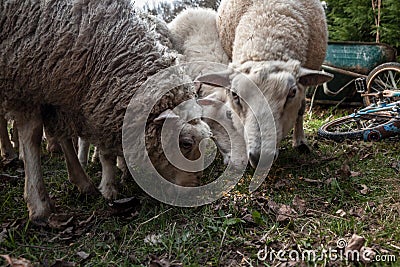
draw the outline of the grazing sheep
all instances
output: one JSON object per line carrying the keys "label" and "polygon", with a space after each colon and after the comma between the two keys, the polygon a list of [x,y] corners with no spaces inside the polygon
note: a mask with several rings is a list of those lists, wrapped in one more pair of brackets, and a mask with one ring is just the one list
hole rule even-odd
{"label": "grazing sheep", "polygon": [[[200,186],[201,171],[195,172],[186,172],[173,165],[166,157],[164,153],[165,147],[161,146],[160,133],[160,127],[166,119],[172,121],[172,127],[175,132],[180,128],[179,137],[179,147],[181,152],[187,159],[194,160],[200,158],[201,154],[199,148],[200,142],[204,139],[211,137],[211,131],[207,124],[200,120],[202,109],[194,100],[185,102],[190,104],[190,108],[186,107],[183,109],[176,108],[166,110],[153,120],[153,124],[149,126],[147,138],[152,135],[158,139],[146,144],[146,147],[151,161],[161,175],[176,184],[183,186]],[[117,194],[117,189],[115,177],[115,170],[116,162],[118,167],[123,172],[122,181],[128,176],[124,173],[128,172],[125,160],[120,156],[116,157],[107,153],[100,148],[99,156],[102,167],[102,177],[99,189],[103,196],[108,199],[115,198]],[[167,136],[164,145],[172,143],[172,139],[174,135]],[[191,120],[187,118],[193,116],[199,119]]]}
{"label": "grazing sheep", "polygon": [[[179,137],[180,138],[181,150],[188,159],[196,159],[200,156],[198,148],[200,141],[204,138],[209,137],[210,133],[203,133],[204,128],[208,131],[208,126],[200,121],[196,123],[201,127],[195,127],[184,121],[188,118],[183,119],[182,114],[176,114],[176,110],[172,111],[168,110],[166,114],[170,115],[174,118],[175,128],[178,129],[182,126],[182,132]],[[102,166],[102,179],[99,188],[103,196],[108,199],[116,198],[118,193],[115,179],[115,168],[111,166],[111,162],[115,162],[115,157],[103,156],[104,151],[99,153],[100,162]],[[165,177],[173,177],[174,182],[180,185],[191,186],[198,185],[198,180],[188,178],[190,175],[186,172],[181,172],[177,167],[170,165],[163,153],[160,159],[153,159],[153,162],[157,162],[158,171]],[[149,24],[150,30],[156,32],[160,37],[158,39],[162,45],[172,48],[171,35],[166,23],[154,16],[146,14],[139,13],[138,16]],[[89,142],[85,141],[79,137],[78,154],[79,162],[83,168],[87,165],[88,158]],[[130,175],[124,157],[118,156],[116,161],[118,168],[122,171],[121,182],[127,179]],[[191,114],[193,112],[193,106],[187,108]],[[95,146],[95,152],[93,156],[96,157],[96,153],[100,150]],[[201,171],[194,175],[199,178],[201,175]],[[199,108],[198,104],[192,104]],[[159,117],[158,121],[163,121]],[[201,117],[200,113],[197,117]],[[162,151],[157,152],[162,153]]]}
{"label": "grazing sheep", "polygon": [[[155,87],[152,92],[139,92],[140,86],[150,77],[161,70],[174,65],[176,60],[176,53],[164,45],[162,38],[147,22],[139,17],[128,0],[66,0],[31,1],[18,0],[0,2],[0,96],[2,108],[17,121],[21,148],[23,154],[25,169],[25,187],[24,196],[28,206],[30,219],[37,223],[43,223],[51,212],[52,206],[42,178],[40,162],[40,147],[43,125],[48,133],[59,140],[65,155],[70,180],[84,193],[97,191],[80,166],[71,137],[78,136],[99,147],[103,158],[103,169],[109,174],[115,166],[115,156],[122,155],[122,128],[125,112],[133,96],[139,105],[159,93]],[[195,98],[194,86],[182,85],[164,95],[153,108],[147,120],[146,137],[148,154],[160,171],[169,165],[157,161],[163,158],[159,153],[160,123],[164,111],[171,110],[183,101]],[[166,178],[178,184],[197,184],[199,173],[185,173],[177,180],[172,176]],[[209,137],[209,128],[204,122],[196,120],[191,125],[205,137]],[[170,75],[171,82],[182,77],[183,73]],[[137,95],[147,97],[141,99]]]}
{"label": "grazing sheep", "polygon": [[[247,153],[253,167],[258,166],[268,168],[270,160],[275,154],[275,147],[288,133],[294,124],[294,146],[304,150],[308,149],[304,135],[303,124],[303,115],[305,107],[305,87],[312,86],[331,80],[331,75],[319,71],[325,55],[327,44],[327,29],[324,12],[319,0],[301,0],[297,1],[285,0],[257,0],[253,1],[245,0],[223,0],[218,11],[217,27],[224,49],[232,59],[231,67],[245,74],[239,76],[237,72],[228,71],[216,75],[212,74],[201,77],[198,81],[229,85],[232,89],[228,94],[229,101],[243,123],[247,137]],[[274,119],[269,116],[263,99],[255,93],[253,84],[258,87],[268,102]]]}
{"label": "grazing sheep", "polygon": [[[197,8],[189,8],[180,13],[168,26],[171,33],[171,40],[174,48],[182,54],[180,61],[184,63],[187,62],[195,62],[186,71],[194,80],[197,76],[216,70],[215,68],[225,69],[223,66],[229,64],[229,59],[222,47],[218,35],[216,23],[217,13],[211,9]],[[203,84],[199,84],[198,93],[198,103],[203,106],[203,119],[210,127],[217,145],[224,159],[225,164],[232,162],[234,166],[238,166],[242,165],[244,160],[243,153],[232,153],[231,145],[235,145],[238,150],[243,142],[243,136],[242,129],[237,129],[233,127],[230,108],[226,103],[226,97],[225,90],[214,86]],[[220,63],[224,65],[210,64],[210,62]]]}

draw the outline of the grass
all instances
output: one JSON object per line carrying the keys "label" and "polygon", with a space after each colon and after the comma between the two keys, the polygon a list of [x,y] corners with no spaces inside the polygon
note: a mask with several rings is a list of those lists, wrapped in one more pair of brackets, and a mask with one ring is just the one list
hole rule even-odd
{"label": "grass", "polygon": [[[260,266],[277,266],[282,263],[271,251],[286,251],[282,258],[313,251],[321,258],[312,260],[286,262],[287,266],[347,266],[364,264],[340,259],[323,257],[323,251],[336,249],[341,252],[337,245],[338,240],[343,239],[349,242],[355,233],[365,239],[364,246],[370,248],[379,256],[394,255],[398,261],[386,262],[374,262],[373,266],[400,266],[400,229],[399,225],[400,207],[400,145],[399,138],[377,143],[351,142],[337,143],[319,138],[315,131],[329,118],[343,114],[338,111],[319,108],[306,123],[307,136],[313,151],[307,155],[298,154],[291,146],[289,137],[282,142],[279,158],[274,164],[262,186],[252,194],[248,193],[249,173],[245,174],[238,185],[224,197],[211,204],[195,208],[181,208],[165,205],[153,199],[140,190],[132,180],[121,186],[121,198],[136,196],[141,203],[122,211],[116,210],[100,197],[88,197],[79,195],[78,191],[68,182],[62,156],[49,154],[44,151],[42,159],[45,182],[50,194],[56,205],[57,213],[52,219],[52,227],[40,227],[30,224],[23,196],[23,174],[20,166],[9,166],[1,172],[16,177],[0,178],[0,254],[27,260],[37,266]],[[97,185],[100,180],[100,165],[91,163],[87,171]],[[0,257],[0,265],[6,265],[6,261]]]}

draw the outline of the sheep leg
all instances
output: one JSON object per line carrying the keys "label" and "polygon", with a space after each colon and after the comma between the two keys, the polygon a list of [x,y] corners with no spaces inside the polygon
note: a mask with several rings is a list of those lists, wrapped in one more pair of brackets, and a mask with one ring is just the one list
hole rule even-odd
{"label": "sheep leg", "polygon": [[127,180],[131,178],[131,176],[125,161],[124,157],[120,156],[118,156],[117,159],[117,167],[122,171],[121,180],[121,184],[123,184],[127,182]]}
{"label": "sheep leg", "polygon": [[79,138],[78,141],[78,158],[80,163],[82,167],[86,167],[88,162],[88,158],[89,150],[90,143],[86,141],[81,138]]}
{"label": "sheep leg", "polygon": [[303,116],[305,112],[306,103],[303,99],[302,105],[298,113],[298,115],[294,126],[293,139],[293,145],[299,152],[304,153],[309,153],[311,150],[307,144],[307,143],[304,132],[304,128],[303,126],[304,120]]}
{"label": "sheep leg", "polygon": [[27,203],[29,214],[29,218],[36,224],[45,225],[47,219],[51,213],[53,206],[45,187],[42,175],[40,154],[43,129],[43,122],[38,109],[37,111],[25,116],[19,116],[18,124],[17,124],[19,133],[20,149],[23,155],[25,171],[25,180],[24,197]]}
{"label": "sheep leg", "polygon": [[69,181],[78,187],[79,191],[83,194],[93,195],[99,193],[96,187],[87,175],[80,164],[71,138],[61,140],[61,146],[64,154],[68,172]]}
{"label": "sheep leg", "polygon": [[118,192],[115,180],[116,170],[115,171],[116,165],[116,157],[112,155],[107,154],[102,151],[100,151],[99,156],[100,156],[100,160],[102,167],[102,179],[99,187],[100,191],[105,198],[108,199],[114,199],[118,196]]}
{"label": "sheep leg", "polygon": [[12,160],[18,157],[14,150],[9,137],[7,127],[7,121],[5,118],[0,115],[0,147],[1,157],[5,159]]}

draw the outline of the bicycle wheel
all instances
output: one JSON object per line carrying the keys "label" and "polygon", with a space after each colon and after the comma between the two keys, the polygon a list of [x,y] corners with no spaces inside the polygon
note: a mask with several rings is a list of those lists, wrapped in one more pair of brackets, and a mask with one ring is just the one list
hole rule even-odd
{"label": "bicycle wheel", "polygon": [[[378,66],[372,70],[369,74],[367,78],[367,93],[376,93],[381,92],[385,90],[400,90],[400,63],[393,62],[389,62]],[[374,103],[374,96],[364,96],[363,101],[365,106],[369,106],[370,104]],[[396,101],[400,100],[397,96],[396,98],[387,98],[386,100],[389,104],[389,102]]]}
{"label": "bicycle wheel", "polygon": [[322,126],[318,129],[318,135],[328,139],[341,142],[347,139],[355,140],[378,141],[384,138],[395,135],[395,132],[391,133],[391,132],[388,133],[385,126],[390,125],[395,121],[397,126],[400,121],[394,119],[393,116],[387,115],[385,113],[377,114],[376,113],[373,115],[365,115],[355,116],[351,115],[339,118],[333,121],[327,123]]}

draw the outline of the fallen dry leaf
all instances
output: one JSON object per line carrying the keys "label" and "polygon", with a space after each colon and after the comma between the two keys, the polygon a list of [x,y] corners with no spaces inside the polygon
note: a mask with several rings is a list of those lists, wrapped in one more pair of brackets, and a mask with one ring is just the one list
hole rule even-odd
{"label": "fallen dry leaf", "polygon": [[362,157],[360,158],[360,162],[361,161],[371,156],[373,154],[368,153],[366,154]]}
{"label": "fallen dry leaf", "polygon": [[95,212],[93,212],[92,215],[89,216],[86,220],[82,221],[81,221],[77,224],[80,226],[84,225],[88,223],[94,218],[95,214]]}
{"label": "fallen dry leaf", "polygon": [[180,267],[184,266],[180,263],[175,263],[168,261],[170,260],[164,259],[159,259],[157,256],[153,255],[149,255],[150,260],[149,265],[149,267]]}
{"label": "fallen dry leaf", "polygon": [[322,181],[313,179],[303,178],[302,180],[306,181],[304,182],[315,183],[322,183]]}
{"label": "fallen dry leaf", "polygon": [[48,221],[48,225],[52,228],[59,229],[63,229],[70,225],[72,222],[74,218],[74,217],[69,214],[53,214],[49,217]]}
{"label": "fallen dry leaf", "polygon": [[241,218],[246,222],[251,223],[255,223],[254,219],[252,215],[253,214],[247,214]]}
{"label": "fallen dry leaf", "polygon": [[339,171],[339,174],[344,177],[350,177],[351,175],[351,171],[349,166],[347,162],[343,163],[343,164]]}
{"label": "fallen dry leaf", "polygon": [[28,260],[23,258],[19,258],[17,259],[13,258],[8,255],[0,255],[0,256],[4,258],[8,264],[9,265],[12,267],[33,267],[33,264]]}
{"label": "fallen dry leaf", "polygon": [[396,172],[400,172],[400,161],[396,161],[398,162],[393,162],[391,166]]}
{"label": "fallen dry leaf", "polygon": [[144,243],[151,244],[151,245],[155,245],[159,243],[161,243],[162,239],[161,240],[162,236],[161,234],[149,234],[151,235],[147,235],[144,239]]}
{"label": "fallen dry leaf", "polygon": [[354,208],[350,209],[349,214],[353,216],[358,217],[360,218],[364,216],[365,212],[364,208],[360,207],[361,208]]}
{"label": "fallen dry leaf", "polygon": [[293,217],[297,214],[290,206],[284,204],[280,204],[275,202],[271,200],[269,200],[267,206],[268,204],[269,209],[273,211],[276,215],[276,220],[279,222],[283,222]]}
{"label": "fallen dry leaf", "polygon": [[345,252],[348,251],[352,250],[353,251],[360,251],[365,242],[365,238],[361,236],[354,234],[353,235],[349,241],[346,247]]}
{"label": "fallen dry leaf", "polygon": [[79,251],[78,253],[77,251],[77,254],[80,258],[84,259],[84,260],[89,258],[90,256],[90,254],[83,251]]}
{"label": "fallen dry leaf", "polygon": [[344,210],[340,209],[337,211],[336,210],[336,214],[340,216],[340,217],[344,217],[346,214],[346,212]]}
{"label": "fallen dry leaf", "polygon": [[277,214],[276,220],[279,222],[283,222],[287,220],[291,220],[289,219],[294,216],[296,213],[290,206],[286,205],[282,204],[284,205],[281,205],[278,211],[278,216]]}
{"label": "fallen dry leaf", "polygon": [[364,263],[365,264],[369,263],[374,260],[374,259],[376,255],[376,251],[369,247],[364,246],[365,242],[365,238],[361,236],[354,234],[353,235],[345,248],[345,254],[344,254],[347,259],[351,261],[360,261]]}
{"label": "fallen dry leaf", "polygon": [[360,185],[362,189],[361,188],[360,192],[362,195],[366,195],[369,191],[369,188],[364,184],[362,184]]}
{"label": "fallen dry leaf", "polygon": [[361,175],[361,173],[359,172],[351,171],[350,174],[351,177],[357,177]]}
{"label": "fallen dry leaf", "polygon": [[279,209],[280,205],[275,202],[271,200],[270,199],[267,203],[269,209],[273,211],[275,213],[277,213]]}
{"label": "fallen dry leaf", "polygon": [[287,180],[278,180],[275,184],[274,186],[276,190],[277,189],[278,189],[286,187],[290,184],[289,183]]}
{"label": "fallen dry leaf", "polygon": [[298,196],[296,195],[293,200],[292,205],[293,203],[294,208],[301,212],[304,212],[306,209],[306,201],[302,199]]}
{"label": "fallen dry leaf", "polygon": [[51,265],[51,267],[73,267],[77,266],[77,264],[73,262],[69,262],[62,260],[56,260],[54,264]]}

